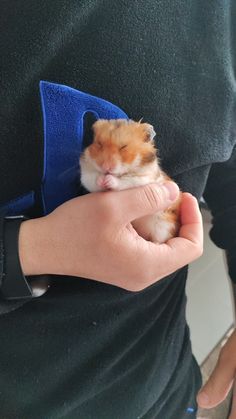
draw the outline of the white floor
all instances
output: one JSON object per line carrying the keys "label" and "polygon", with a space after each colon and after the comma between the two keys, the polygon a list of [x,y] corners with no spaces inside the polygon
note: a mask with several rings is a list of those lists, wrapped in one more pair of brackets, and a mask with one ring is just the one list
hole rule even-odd
{"label": "white floor", "polygon": [[232,325],[234,321],[232,300],[229,281],[225,264],[223,251],[219,249],[213,244],[208,235],[211,226],[209,213],[203,210],[204,226],[204,254],[200,259],[191,264],[187,285],[187,296],[188,300],[187,307],[187,318],[190,328],[193,350],[193,352],[200,365],[223,337],[228,330]]}

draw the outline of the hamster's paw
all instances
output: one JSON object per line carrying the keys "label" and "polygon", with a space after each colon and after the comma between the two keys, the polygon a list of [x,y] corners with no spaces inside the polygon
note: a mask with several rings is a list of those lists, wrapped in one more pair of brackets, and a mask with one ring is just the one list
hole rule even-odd
{"label": "hamster's paw", "polygon": [[99,175],[96,181],[97,186],[102,190],[104,189],[104,185],[105,175]]}
{"label": "hamster's paw", "polygon": [[106,174],[108,175],[100,175],[97,179],[97,186],[103,190],[112,190],[117,189],[118,185],[118,179],[112,175],[110,174]]}
{"label": "hamster's paw", "polygon": [[118,183],[119,185],[118,179],[114,176],[110,174],[106,174],[108,175],[105,175],[104,183],[105,189],[107,189],[114,190],[118,188]]}

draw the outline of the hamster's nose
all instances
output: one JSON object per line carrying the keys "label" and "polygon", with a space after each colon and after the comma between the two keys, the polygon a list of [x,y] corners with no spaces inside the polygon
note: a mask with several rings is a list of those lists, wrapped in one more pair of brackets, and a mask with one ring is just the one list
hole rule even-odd
{"label": "hamster's nose", "polygon": [[106,173],[108,173],[113,172],[111,171],[115,168],[115,164],[114,164],[110,162],[104,162],[101,167],[102,167],[102,170]]}

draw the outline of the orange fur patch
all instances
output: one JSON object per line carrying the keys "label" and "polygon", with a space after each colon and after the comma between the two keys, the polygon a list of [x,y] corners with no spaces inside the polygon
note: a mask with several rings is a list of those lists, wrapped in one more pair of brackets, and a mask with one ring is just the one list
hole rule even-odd
{"label": "orange fur patch", "polygon": [[142,164],[150,163],[156,159],[156,149],[153,141],[147,141],[148,131],[149,124],[144,124],[132,121],[128,121],[121,119],[116,120],[99,120],[93,125],[94,133],[94,141],[88,148],[91,156],[100,167],[105,161],[109,164],[114,164],[118,161],[121,161],[122,163],[131,164],[138,155],[140,155]]}

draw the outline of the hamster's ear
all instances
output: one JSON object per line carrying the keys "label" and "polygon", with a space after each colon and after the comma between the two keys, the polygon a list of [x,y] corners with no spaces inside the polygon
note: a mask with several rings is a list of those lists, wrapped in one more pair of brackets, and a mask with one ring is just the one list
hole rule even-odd
{"label": "hamster's ear", "polygon": [[107,125],[107,120],[103,119],[99,119],[92,125],[92,129],[95,135],[100,129],[104,128],[105,125]]}
{"label": "hamster's ear", "polygon": [[153,126],[147,123],[143,123],[141,124],[142,126],[144,131],[145,137],[144,136],[144,141],[148,142],[153,140],[156,135],[156,133]]}

